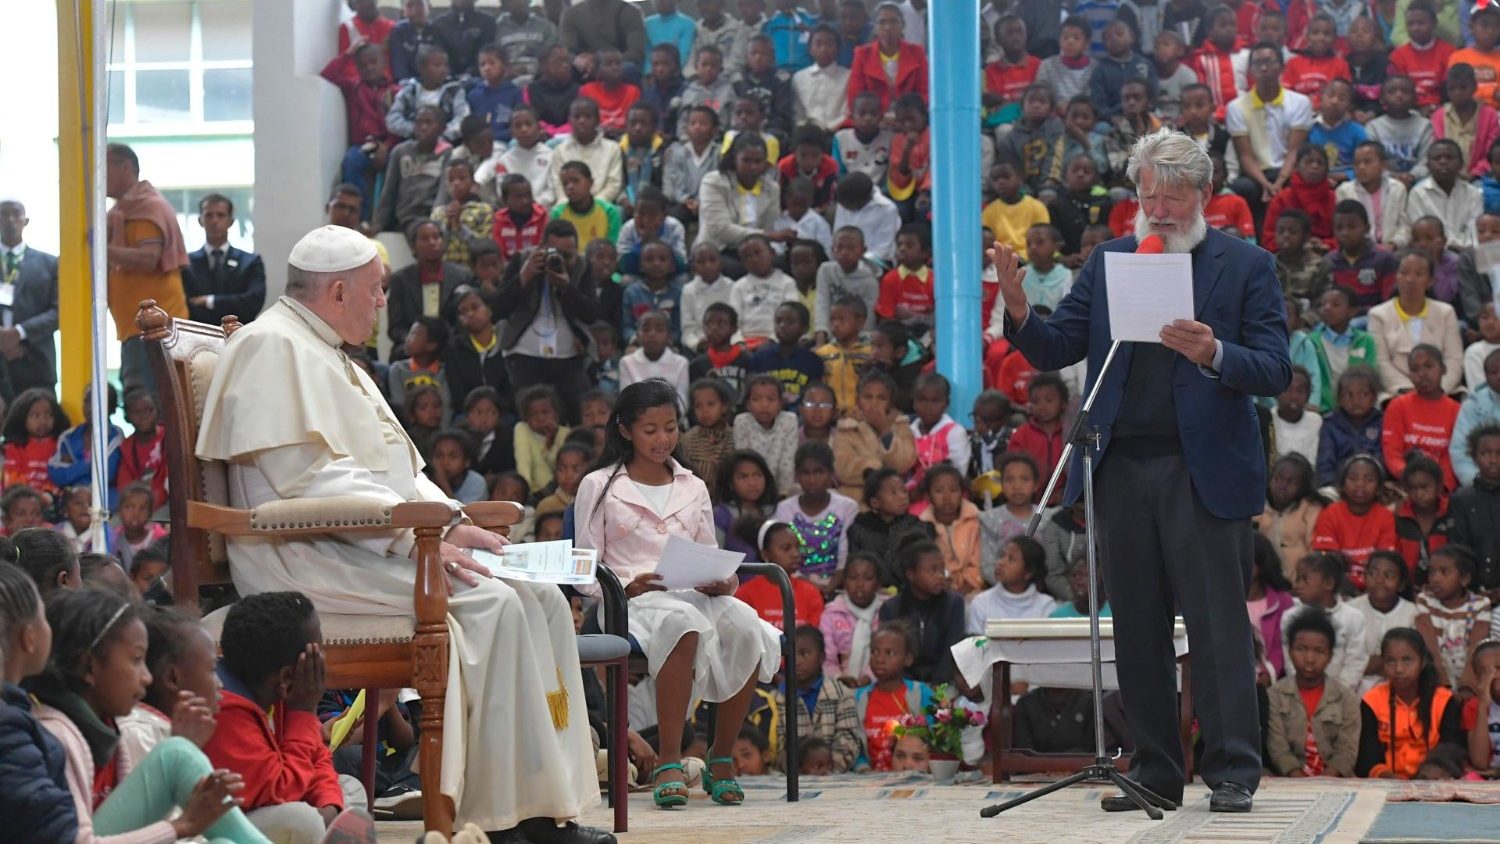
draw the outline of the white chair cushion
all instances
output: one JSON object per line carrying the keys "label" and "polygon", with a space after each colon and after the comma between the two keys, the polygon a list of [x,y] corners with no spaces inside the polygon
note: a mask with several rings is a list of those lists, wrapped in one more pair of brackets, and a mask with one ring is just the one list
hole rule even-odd
{"label": "white chair cushion", "polygon": [[[415,620],[410,616],[380,615],[350,615],[319,613],[325,646],[380,644],[400,644],[409,642],[413,639]],[[217,644],[220,638],[229,607],[223,607],[205,616],[201,621]]]}

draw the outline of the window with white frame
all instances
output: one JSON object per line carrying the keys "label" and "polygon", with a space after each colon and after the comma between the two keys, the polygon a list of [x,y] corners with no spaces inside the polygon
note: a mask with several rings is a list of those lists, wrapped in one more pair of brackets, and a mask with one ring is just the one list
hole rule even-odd
{"label": "window with white frame", "polygon": [[110,53],[108,57],[109,119],[113,135],[119,126],[135,134],[186,134],[249,131],[252,118],[251,4],[248,0],[136,0],[112,5]]}

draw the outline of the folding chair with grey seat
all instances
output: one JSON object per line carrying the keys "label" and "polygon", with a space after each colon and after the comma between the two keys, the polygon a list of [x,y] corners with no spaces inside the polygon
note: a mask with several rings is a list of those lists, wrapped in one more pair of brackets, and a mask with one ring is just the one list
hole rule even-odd
{"label": "folding chair with grey seat", "polygon": [[[440,558],[441,535],[464,515],[477,525],[503,534],[523,516],[520,506],[511,502],[481,502],[459,509],[442,502],[418,502],[389,505],[354,496],[281,501],[248,510],[229,507],[226,467],[221,463],[196,459],[195,446],[210,382],[227,339],[241,326],[235,316],[225,317],[221,328],[170,317],[151,300],[144,300],[136,317],[156,383],[166,430],[165,443],[170,499],[174,603],[197,614],[206,595],[210,608],[232,601],[234,594],[228,568],[225,537],[311,538],[336,530],[340,533],[413,529],[417,547],[412,616],[391,616],[320,614],[329,688],[363,688],[368,691],[414,687],[421,697],[420,754],[425,828],[450,835],[454,822],[453,802],[442,795],[440,779],[450,635],[447,620],[447,585]],[[379,718],[365,718],[363,740],[365,788],[372,791]],[[204,624],[217,639],[227,606],[205,616]]]}

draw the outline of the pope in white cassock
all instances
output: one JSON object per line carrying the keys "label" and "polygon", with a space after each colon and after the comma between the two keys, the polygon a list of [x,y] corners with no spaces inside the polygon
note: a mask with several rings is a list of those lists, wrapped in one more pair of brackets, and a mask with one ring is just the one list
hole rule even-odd
{"label": "pope in white cassock", "polygon": [[[238,330],[227,345],[210,387],[197,447],[198,457],[229,463],[230,504],[244,508],[284,499],[363,495],[389,503],[449,500],[421,471],[424,462],[371,379],[342,354],[341,343],[364,344],[385,304],[381,264],[370,241],[352,229],[325,225],[302,238],[290,254],[285,295],[251,324]],[[442,545],[443,562],[453,580],[448,613],[451,641],[442,765],[442,791],[455,801],[457,819],[518,842],[614,842],[613,835],[570,822],[599,798],[570,606],[557,587],[495,580],[461,548],[499,549],[502,539],[476,526],[451,527]],[[293,541],[253,538],[232,540],[228,549],[233,580],[242,595],[293,589],[307,595],[320,611],[349,614],[412,615],[414,535],[409,530]],[[547,701],[560,687],[567,692],[567,717],[556,726]]]}

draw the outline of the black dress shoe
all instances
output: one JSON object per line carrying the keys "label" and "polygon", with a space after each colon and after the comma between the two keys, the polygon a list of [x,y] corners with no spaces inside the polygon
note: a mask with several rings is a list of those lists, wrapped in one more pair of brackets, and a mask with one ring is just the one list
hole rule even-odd
{"label": "black dress shoe", "polygon": [[[1101,808],[1106,812],[1142,811],[1141,807],[1134,802],[1130,797],[1123,794],[1117,794],[1101,798]],[[1167,811],[1175,811],[1179,804],[1169,798],[1164,798],[1164,803],[1157,806]]]}
{"label": "black dress shoe", "polygon": [[582,826],[570,821],[559,828],[551,818],[532,818],[522,822],[516,829],[532,844],[617,844],[617,839],[613,834],[591,827]]}
{"label": "black dress shoe", "polygon": [[1237,783],[1229,782],[1224,782],[1214,789],[1210,801],[1210,811],[1221,813],[1247,813],[1251,811],[1253,800],[1252,792],[1246,787]]}
{"label": "black dress shoe", "polygon": [[508,830],[486,833],[489,840],[490,844],[532,844],[518,830],[513,828]]}

